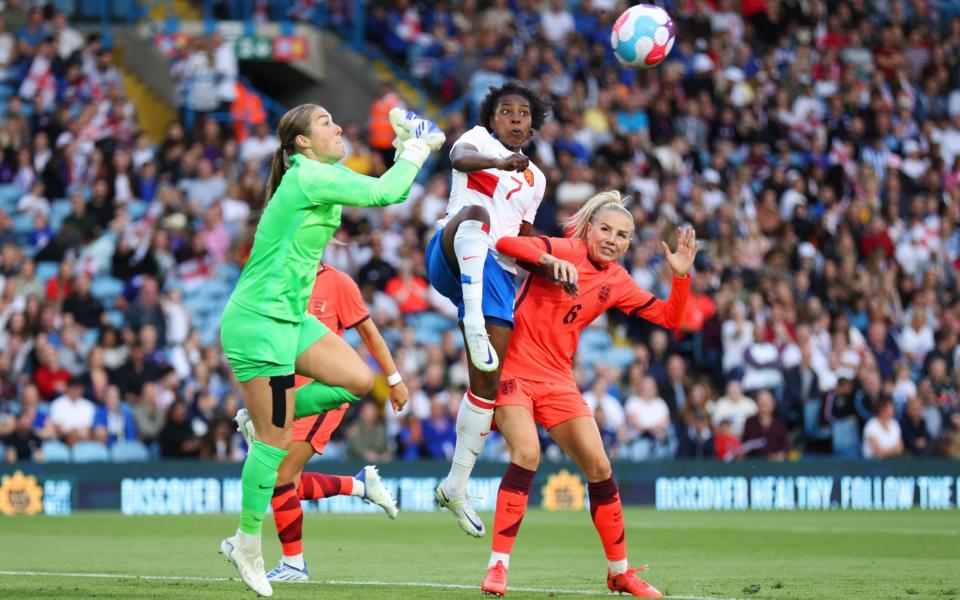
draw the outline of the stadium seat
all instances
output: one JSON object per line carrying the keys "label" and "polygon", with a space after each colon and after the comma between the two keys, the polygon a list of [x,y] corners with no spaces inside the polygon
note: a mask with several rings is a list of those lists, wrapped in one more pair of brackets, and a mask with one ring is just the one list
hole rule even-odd
{"label": "stadium seat", "polygon": [[68,200],[62,199],[53,202],[51,206],[49,225],[55,231],[59,231],[65,219],[72,212],[72,206]]}
{"label": "stadium seat", "polygon": [[822,425],[820,422],[820,413],[822,409],[822,405],[819,399],[809,400],[804,403],[804,432],[807,438],[813,440],[825,440],[831,438],[831,432],[829,426]]}
{"label": "stadium seat", "polygon": [[13,216],[13,232],[17,234],[29,234],[33,226],[32,215],[28,213],[21,213]]}
{"label": "stadium seat", "polygon": [[110,458],[108,450],[105,445],[98,442],[88,441],[75,443],[71,453],[73,462],[79,463],[100,462],[106,462]]}
{"label": "stadium seat", "polygon": [[48,440],[43,442],[42,447],[45,462],[70,462],[70,448],[65,444],[57,440]]}
{"label": "stadium seat", "polygon": [[113,327],[117,329],[122,329],[124,325],[124,316],[122,312],[118,310],[106,310],[107,319],[108,323]]}
{"label": "stadium seat", "polygon": [[130,441],[122,440],[116,442],[110,449],[110,459],[114,462],[147,462],[150,458],[148,449],[140,441]]}
{"label": "stadium seat", "polygon": [[17,186],[9,184],[0,185],[0,206],[5,207],[14,206],[19,198],[22,196],[22,191]]}
{"label": "stadium seat", "polygon": [[833,452],[835,457],[852,459],[859,458],[860,454],[860,430],[858,420],[851,418],[835,420],[832,424]]}
{"label": "stadium seat", "polygon": [[604,364],[615,367],[621,370],[625,370],[634,362],[634,352],[631,347],[623,346],[614,346],[605,351],[603,360]]}
{"label": "stadium seat", "polygon": [[120,280],[110,276],[104,275],[95,277],[91,282],[91,294],[106,306],[112,306],[114,299],[122,294],[124,289],[124,283]]}
{"label": "stadium seat", "polygon": [[148,208],[148,204],[140,200],[134,200],[127,205],[127,209],[128,215],[131,221],[136,221],[141,219],[146,213]]}
{"label": "stadium seat", "polygon": [[52,261],[42,261],[36,264],[36,279],[39,281],[44,283],[51,278],[56,276],[59,270],[59,263]]}

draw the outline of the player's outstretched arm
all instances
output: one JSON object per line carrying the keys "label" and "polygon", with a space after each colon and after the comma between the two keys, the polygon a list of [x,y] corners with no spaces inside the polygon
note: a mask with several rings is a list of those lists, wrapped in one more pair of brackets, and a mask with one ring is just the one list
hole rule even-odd
{"label": "player's outstretched arm", "polygon": [[355,328],[369,351],[388,378],[390,385],[389,398],[394,410],[398,412],[403,409],[409,398],[409,393],[405,385],[400,378],[395,362],[384,339],[372,319],[366,319]]}
{"label": "player's outstretched arm", "polygon": [[674,273],[670,295],[666,301],[658,299],[651,293],[638,287],[626,271],[622,269],[623,286],[616,286],[625,290],[624,295],[618,299],[617,307],[631,317],[639,317],[671,330],[676,329],[680,325],[689,293],[690,280],[689,273],[697,253],[698,245],[695,234],[692,228],[683,231],[678,227],[678,242],[676,252],[671,252],[667,243],[661,243],[667,261]]}
{"label": "player's outstretched arm", "polygon": [[550,253],[551,245],[547,238],[517,237],[504,237],[497,241],[497,251],[516,259],[520,262],[527,263],[541,267],[537,273],[561,286],[570,296],[576,296],[578,292],[578,272],[574,264],[566,260],[558,258]]}
{"label": "player's outstretched arm", "polygon": [[676,252],[671,252],[666,242],[661,241],[661,245],[668,263],[676,277],[685,277],[689,272],[695,260],[699,245],[694,229],[690,227],[685,230],[677,227],[677,236],[678,240]]}
{"label": "player's outstretched arm", "polygon": [[493,168],[506,171],[523,172],[529,167],[529,159],[520,153],[513,153],[505,157],[498,157],[482,154],[475,146],[465,143],[460,143],[455,146],[451,152],[450,156],[453,167],[460,172],[467,173]]}

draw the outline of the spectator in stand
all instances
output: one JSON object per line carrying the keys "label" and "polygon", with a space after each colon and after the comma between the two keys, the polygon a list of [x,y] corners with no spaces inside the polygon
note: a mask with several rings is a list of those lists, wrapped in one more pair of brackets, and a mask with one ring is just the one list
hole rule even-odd
{"label": "spectator in stand", "polygon": [[667,446],[671,425],[669,408],[664,400],[657,395],[656,381],[651,377],[645,376],[634,383],[633,389],[624,406],[628,436],[629,440],[645,440],[645,445],[651,446],[647,450],[647,454],[657,455],[659,449]]}
{"label": "spectator in stand", "polygon": [[67,384],[71,377],[69,372],[61,366],[58,352],[46,341],[36,347],[39,364],[35,372],[34,381],[43,400],[50,400],[61,395],[67,391]]}
{"label": "spectator in stand", "polygon": [[757,404],[749,397],[744,395],[741,384],[735,380],[731,380],[727,385],[725,395],[718,399],[715,404],[712,413],[713,426],[717,428],[722,421],[727,421],[730,433],[739,439],[743,436],[746,420],[757,413]]}
{"label": "spectator in stand", "polygon": [[125,314],[125,321],[133,331],[138,331],[146,324],[152,325],[157,331],[157,341],[160,346],[166,346],[166,319],[160,301],[159,283],[153,277],[145,277],[142,283],[136,301],[130,305]]}
{"label": "spectator in stand", "polygon": [[57,436],[67,444],[71,446],[80,441],[87,441],[93,439],[93,430],[96,408],[92,402],[82,396],[83,390],[83,383],[81,379],[75,377],[70,379],[64,394],[55,399],[50,406],[49,419],[53,425]]}
{"label": "spectator in stand", "polygon": [[23,411],[16,419],[16,427],[14,431],[2,438],[5,449],[4,459],[6,463],[27,462],[43,462],[44,458],[41,439],[34,431],[34,424],[37,414],[33,411]]}
{"label": "spectator in stand", "polygon": [[671,355],[666,362],[666,377],[664,381],[660,383],[660,397],[664,399],[670,409],[672,415],[676,418],[685,407],[686,403],[688,383],[686,373],[686,364],[683,358],[678,355]]}
{"label": "spectator in stand", "polygon": [[396,302],[401,314],[408,315],[425,311],[430,307],[428,298],[429,294],[429,286],[425,279],[414,272],[410,260],[405,260],[400,263],[396,276],[387,281],[384,292]]}
{"label": "spectator in stand", "polygon": [[187,405],[183,402],[178,400],[171,404],[167,412],[164,426],[159,435],[160,454],[164,458],[189,458],[199,456],[201,439],[195,435],[188,419]]}
{"label": "spectator in stand", "polygon": [[261,165],[265,159],[271,156],[279,144],[279,140],[272,132],[268,122],[263,122],[258,124],[254,128],[253,135],[244,140],[240,146],[240,159],[245,162],[252,161]]}
{"label": "spectator in stand", "polygon": [[904,444],[899,424],[894,417],[894,407],[891,400],[884,398],[879,403],[877,407],[876,416],[872,417],[866,424],[863,431],[863,445],[862,452],[864,457],[878,459],[900,456],[904,451]]}
{"label": "spectator in stand", "polygon": [[98,407],[95,414],[93,425],[93,439],[106,445],[111,446],[118,441],[132,441],[137,440],[138,434],[132,409],[120,400],[120,392],[116,386],[110,385],[107,389],[103,405]]}
{"label": "spectator in stand", "polygon": [[788,369],[784,375],[784,382],[782,408],[781,413],[787,426],[792,430],[798,426],[803,426],[803,419],[805,408],[808,403],[822,403],[822,393],[818,374],[812,367],[812,352],[810,342],[800,348],[800,363]]}
{"label": "spectator in stand", "polygon": [[677,458],[681,458],[701,460],[712,458],[715,452],[715,446],[710,425],[710,417],[706,410],[698,410],[691,413],[688,422],[679,428],[679,442],[677,454]]}
{"label": "spectator in stand", "polygon": [[134,422],[140,441],[149,446],[153,445],[158,439],[166,421],[166,416],[163,410],[158,406],[157,397],[157,384],[153,382],[147,382],[143,385],[139,402],[134,403],[133,412]]}
{"label": "spectator in stand", "polygon": [[923,413],[923,403],[918,397],[911,397],[906,403],[903,419],[900,424],[904,452],[919,457],[924,457],[932,455],[934,448],[934,441],[928,430]]}
{"label": "spectator in stand", "polygon": [[783,422],[778,419],[775,414],[775,401],[772,393],[765,389],[757,394],[757,414],[751,417],[746,421],[742,438],[742,451],[746,457],[761,457],[771,461],[784,461],[790,448],[786,428]]}
{"label": "spectator in stand", "polygon": [[397,453],[398,458],[409,461],[416,460],[429,456],[426,450],[423,429],[420,422],[415,413],[410,412],[403,417],[401,428],[397,435],[397,444],[398,448]]}
{"label": "spectator in stand", "polygon": [[422,432],[424,448],[427,456],[435,459],[448,460],[452,457],[456,440],[456,430],[455,421],[451,416],[445,401],[446,399],[439,394],[434,394],[430,400],[430,413],[428,418],[422,419],[420,426]]}
{"label": "spectator in stand", "polygon": [[63,303],[63,313],[72,315],[74,322],[86,329],[96,329],[101,325],[104,312],[103,306],[98,299],[92,296],[90,278],[86,275],[78,275],[74,281],[74,288],[72,292]]}
{"label": "spectator in stand", "polygon": [[740,458],[742,451],[739,437],[732,430],[730,419],[723,419],[716,425],[714,441],[715,454],[718,460],[728,462]]}
{"label": "spectator in stand", "polygon": [[376,463],[390,460],[390,453],[388,452],[386,432],[384,424],[378,414],[378,408],[373,402],[363,401],[359,408],[359,416],[346,432],[348,457],[372,463]]}

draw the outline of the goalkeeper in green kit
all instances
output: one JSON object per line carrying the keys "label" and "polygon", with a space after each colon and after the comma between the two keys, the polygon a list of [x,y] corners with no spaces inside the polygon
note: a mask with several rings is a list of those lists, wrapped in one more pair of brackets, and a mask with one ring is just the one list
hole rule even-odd
{"label": "goalkeeper in green kit", "polygon": [[[264,573],[260,536],[264,514],[272,496],[278,468],[291,443],[291,420],[333,409],[368,392],[374,383],[372,371],[348,344],[307,313],[307,304],[324,248],[341,224],[341,205],[372,207],[403,202],[424,161],[443,144],[444,136],[437,126],[408,111],[395,109],[389,117],[398,134],[396,163],[379,178],[366,177],[338,163],[344,155],[340,128],[326,109],[309,103],[289,110],[279,122],[278,135],[281,145],[274,154],[268,186],[269,197],[258,225],[250,257],[221,318],[221,345],[241,386],[244,403],[258,435],[242,469],[242,510],[237,534],[221,541],[220,550],[237,569],[245,585],[262,596],[272,596],[272,589]],[[308,394],[294,396],[294,373],[314,379]]]}

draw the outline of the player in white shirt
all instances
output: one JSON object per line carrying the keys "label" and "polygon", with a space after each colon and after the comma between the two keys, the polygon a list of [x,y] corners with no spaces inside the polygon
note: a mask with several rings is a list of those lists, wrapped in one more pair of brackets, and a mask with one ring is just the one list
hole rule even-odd
{"label": "player in white shirt", "polygon": [[[453,167],[450,198],[445,215],[427,247],[425,259],[429,281],[433,287],[456,305],[469,358],[469,387],[461,403],[457,418],[457,441],[450,472],[436,490],[436,501],[455,515],[461,527],[470,535],[480,538],[484,533],[483,524],[466,498],[467,482],[490,429],[499,382],[500,368],[512,332],[516,266],[512,258],[500,255],[495,248],[496,242],[503,236],[528,235],[545,190],[545,175],[520,150],[543,124],[550,105],[534,91],[511,82],[499,87],[492,87],[481,103],[479,125],[463,134],[453,145],[450,156]],[[400,137],[404,128],[411,132],[417,125],[417,116],[408,112],[409,123],[394,123]]]}

